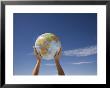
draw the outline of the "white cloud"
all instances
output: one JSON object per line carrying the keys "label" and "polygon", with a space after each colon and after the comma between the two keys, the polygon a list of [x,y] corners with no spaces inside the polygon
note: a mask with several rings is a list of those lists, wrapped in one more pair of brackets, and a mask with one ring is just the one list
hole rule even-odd
{"label": "white cloud", "polygon": [[96,45],[94,46],[86,47],[72,50],[67,50],[63,52],[63,55],[68,56],[74,56],[78,57],[85,56],[95,55],[97,52],[97,46]]}
{"label": "white cloud", "polygon": [[94,62],[78,62],[76,63],[70,63],[73,64],[79,65],[82,64],[89,64]]}
{"label": "white cloud", "polygon": [[55,66],[55,64],[44,64],[47,66]]}

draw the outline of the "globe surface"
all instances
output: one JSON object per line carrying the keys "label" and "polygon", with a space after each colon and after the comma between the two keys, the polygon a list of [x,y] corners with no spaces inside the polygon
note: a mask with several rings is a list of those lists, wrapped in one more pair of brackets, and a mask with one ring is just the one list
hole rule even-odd
{"label": "globe surface", "polygon": [[43,58],[44,59],[49,60],[53,59],[56,53],[59,49],[60,47],[61,49],[61,43],[56,35],[55,35],[51,33],[45,33],[41,35],[40,35],[35,42],[35,48],[36,48],[39,53],[40,51],[40,53]]}

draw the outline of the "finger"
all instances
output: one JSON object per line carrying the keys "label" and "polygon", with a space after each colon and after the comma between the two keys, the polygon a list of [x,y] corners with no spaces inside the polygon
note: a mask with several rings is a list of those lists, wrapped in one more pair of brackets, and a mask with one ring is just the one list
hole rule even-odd
{"label": "finger", "polygon": [[58,54],[58,55],[61,54],[62,49],[60,47]]}
{"label": "finger", "polygon": [[34,50],[35,55],[38,55],[38,53],[35,47]]}
{"label": "finger", "polygon": [[34,52],[38,54],[37,49],[36,50],[35,46],[33,46],[34,50]]}
{"label": "finger", "polygon": [[62,48],[60,48],[60,53],[62,50]]}
{"label": "finger", "polygon": [[36,49],[35,49],[37,55],[41,57],[40,51],[39,53]]}
{"label": "finger", "polygon": [[57,51],[54,57],[57,55],[59,55],[61,52],[61,47],[58,51],[58,53]]}
{"label": "finger", "polygon": [[38,53],[36,49],[35,50],[35,51],[38,56]]}
{"label": "finger", "polygon": [[56,52],[54,57],[56,57],[56,56],[58,52]]}

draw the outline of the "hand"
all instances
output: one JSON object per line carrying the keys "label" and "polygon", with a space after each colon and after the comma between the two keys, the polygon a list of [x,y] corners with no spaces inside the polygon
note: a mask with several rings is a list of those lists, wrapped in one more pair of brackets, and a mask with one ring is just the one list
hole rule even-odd
{"label": "hand", "polygon": [[57,61],[58,61],[58,63],[61,56],[62,49],[61,47],[58,52],[57,51],[54,57],[56,62]]}
{"label": "hand", "polygon": [[34,51],[34,55],[36,56],[37,60],[39,60],[40,61],[42,57],[41,55],[33,45]]}

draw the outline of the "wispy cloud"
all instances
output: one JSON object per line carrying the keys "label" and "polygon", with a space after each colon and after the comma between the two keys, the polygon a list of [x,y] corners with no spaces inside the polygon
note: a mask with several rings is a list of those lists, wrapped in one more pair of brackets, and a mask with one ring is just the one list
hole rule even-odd
{"label": "wispy cloud", "polygon": [[81,64],[88,64],[95,63],[93,61],[91,62],[83,62],[71,63],[72,64],[80,65]]}
{"label": "wispy cloud", "polygon": [[55,66],[55,64],[44,64],[47,66]]}
{"label": "wispy cloud", "polygon": [[93,55],[97,53],[97,46],[95,46],[97,45],[93,46],[81,48],[76,49],[72,50],[67,50],[63,52],[63,55],[66,56],[77,56],[75,57],[88,56]]}
{"label": "wispy cloud", "polygon": [[[92,46],[81,48],[70,50],[63,51],[63,55],[66,56],[74,56],[79,57],[84,56],[88,56],[97,54],[97,46],[95,45],[93,46]],[[32,52],[30,53],[26,54],[28,55],[34,55],[34,53]]]}

